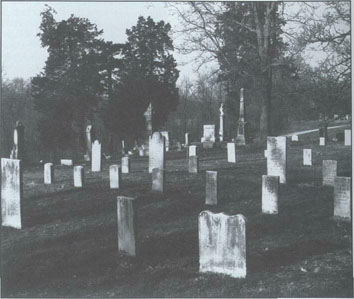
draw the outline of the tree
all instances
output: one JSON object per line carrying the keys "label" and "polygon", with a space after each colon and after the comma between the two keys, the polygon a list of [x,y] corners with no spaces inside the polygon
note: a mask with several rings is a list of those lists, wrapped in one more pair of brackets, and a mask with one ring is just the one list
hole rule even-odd
{"label": "tree", "polygon": [[85,125],[104,90],[101,83],[102,79],[100,72],[100,53],[102,44],[101,33],[97,27],[86,19],[76,17],[72,15],[66,20],[56,21],[54,17],[55,11],[48,6],[41,14],[42,18],[38,35],[41,41],[42,47],[47,47],[48,57],[43,72],[32,79],[32,93],[35,100],[36,107],[42,115],[39,128],[42,146],[46,149],[51,150],[57,149],[64,150],[74,149],[78,153],[83,144],[82,138]]}
{"label": "tree", "polygon": [[106,123],[109,129],[113,132],[124,137],[130,136],[136,139],[144,130],[144,119],[143,114],[151,102],[154,110],[153,125],[153,130],[157,129],[165,123],[170,112],[176,109],[178,101],[178,91],[176,84],[179,72],[176,68],[176,63],[171,53],[173,49],[173,44],[170,35],[171,26],[162,21],[156,23],[151,17],[145,18],[139,17],[137,24],[126,31],[128,39],[122,50],[122,65],[120,73],[120,80],[118,83],[115,98],[108,106],[106,112]]}

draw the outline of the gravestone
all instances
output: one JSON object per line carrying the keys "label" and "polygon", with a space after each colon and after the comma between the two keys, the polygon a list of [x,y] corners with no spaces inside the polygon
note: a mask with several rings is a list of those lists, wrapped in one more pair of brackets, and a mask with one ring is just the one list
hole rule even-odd
{"label": "gravestone", "polygon": [[212,148],[215,142],[215,125],[204,125],[203,128],[203,138],[202,136],[201,141],[203,144],[203,148]]}
{"label": "gravestone", "polygon": [[113,189],[119,189],[121,186],[121,167],[118,165],[110,165],[109,171],[110,177],[110,188]]}
{"label": "gravestone", "polygon": [[176,143],[177,151],[180,152],[182,151],[182,146],[180,142],[178,140]]}
{"label": "gravestone", "polygon": [[351,219],[351,178],[349,177],[335,177],[334,182],[334,217],[350,221]]}
{"label": "gravestone", "polygon": [[351,130],[345,130],[344,133],[345,131],[344,145],[347,146],[351,146]]}
{"label": "gravestone", "polygon": [[52,184],[54,181],[54,167],[53,163],[45,163],[44,166],[44,184]]}
{"label": "gravestone", "polygon": [[24,158],[24,140],[25,142],[24,135],[24,127],[22,123],[23,122],[17,121],[15,125],[13,139],[13,147],[10,154],[10,159],[16,159],[23,160]]}
{"label": "gravestone", "polygon": [[197,147],[196,145],[192,145],[190,146],[189,147],[189,157],[193,156],[197,156]]}
{"label": "gravestone", "polygon": [[323,160],[322,171],[322,185],[325,186],[334,186],[334,179],[337,175],[337,161],[333,160]]}
{"label": "gravestone", "polygon": [[73,161],[70,159],[61,159],[61,165],[66,166],[73,166]]}
{"label": "gravestone", "polygon": [[92,143],[92,148],[91,171],[93,172],[97,172],[101,171],[101,145],[98,140],[95,140],[93,144]]}
{"label": "gravestone", "polygon": [[246,128],[245,113],[244,94],[244,88],[241,88],[240,93],[240,103],[239,118],[238,123],[237,136],[235,141],[237,145],[245,145],[246,143]]}
{"label": "gravestone", "polygon": [[82,188],[84,183],[84,167],[79,165],[78,166],[74,166],[73,171],[74,183],[74,187],[77,187]]}
{"label": "gravestone", "polygon": [[280,176],[280,183],[286,183],[287,159],[287,138],[283,136],[277,137],[267,137],[267,175],[276,176]]}
{"label": "gravestone", "polygon": [[217,171],[206,171],[206,200],[205,204],[208,205],[217,205],[218,195],[218,176]]}
{"label": "gravestone", "polygon": [[152,103],[150,103],[147,109],[144,114],[145,120],[145,138],[144,143],[145,155],[148,155],[149,153],[150,140],[152,133],[152,124],[153,110]]}
{"label": "gravestone", "polygon": [[227,143],[227,152],[228,162],[232,163],[236,163],[236,147],[235,143]]}
{"label": "gravestone", "polygon": [[129,156],[125,156],[121,158],[121,172],[127,174],[125,173],[130,173],[130,160]]}
{"label": "gravestone", "polygon": [[169,144],[170,146],[169,137],[169,133],[166,131],[162,131],[160,132],[161,134],[165,139],[165,148],[166,152],[169,151]]}
{"label": "gravestone", "polygon": [[262,175],[262,213],[269,214],[278,214],[278,200],[279,180],[279,176],[276,176]]}
{"label": "gravestone", "polygon": [[321,146],[325,146],[326,145],[325,138],[326,137],[320,137],[319,140],[319,145]]}
{"label": "gravestone", "polygon": [[312,166],[312,150],[310,149],[303,149],[303,165],[307,165]]}
{"label": "gravestone", "polygon": [[23,194],[23,176],[21,166],[21,160],[15,159],[11,159],[1,158],[1,205],[2,225],[18,229],[22,229],[22,221],[21,219],[22,207],[21,203]]}
{"label": "gravestone", "polygon": [[155,168],[164,169],[165,167],[165,139],[160,132],[154,132],[151,139],[150,143],[149,156],[149,173],[152,173],[152,169]]}
{"label": "gravestone", "polygon": [[117,213],[118,235],[118,248],[120,252],[129,256],[136,256],[136,241],[135,237],[136,231],[136,225],[135,221],[136,213],[135,199],[130,197],[118,196],[117,199]]}
{"label": "gravestone", "polygon": [[242,215],[237,215],[229,216],[222,213],[216,214],[209,211],[202,211],[199,215],[198,223],[199,233],[199,268],[200,272],[213,272],[228,275],[235,278],[245,278],[247,270],[246,265],[246,218]]}
{"label": "gravestone", "polygon": [[190,156],[189,158],[188,169],[189,173],[198,173],[199,171],[199,160],[198,156]]}
{"label": "gravestone", "polygon": [[224,139],[224,118],[223,103],[220,106],[219,110],[220,114],[219,127],[219,140],[221,143]]}
{"label": "gravestone", "polygon": [[145,156],[145,151],[143,146],[139,148],[139,156],[141,157]]}
{"label": "gravestone", "polygon": [[86,148],[86,152],[85,159],[86,161],[90,161],[90,158],[92,154],[92,125],[88,125],[86,128],[85,134]]}
{"label": "gravestone", "polygon": [[164,192],[164,171],[163,169],[155,168],[152,171],[152,191],[159,192]]}
{"label": "gravestone", "polygon": [[185,133],[185,147],[187,148],[189,145],[189,133]]}
{"label": "gravestone", "polygon": [[292,135],[291,138],[292,141],[298,141],[298,135]]}

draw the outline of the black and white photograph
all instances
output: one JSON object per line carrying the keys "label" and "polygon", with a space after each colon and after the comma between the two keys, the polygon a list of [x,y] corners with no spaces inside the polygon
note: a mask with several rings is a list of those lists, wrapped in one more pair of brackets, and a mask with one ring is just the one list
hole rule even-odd
{"label": "black and white photograph", "polygon": [[1,192],[0,277],[0,298],[353,298],[352,116],[351,1],[25,1],[2,0],[1,8],[0,187]]}

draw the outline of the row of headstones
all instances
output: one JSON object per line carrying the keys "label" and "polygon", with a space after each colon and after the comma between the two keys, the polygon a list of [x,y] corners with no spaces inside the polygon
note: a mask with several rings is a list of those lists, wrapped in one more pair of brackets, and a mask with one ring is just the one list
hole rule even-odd
{"label": "row of headstones", "polygon": [[[351,146],[351,130],[344,130],[344,145],[347,146]],[[326,145],[326,141],[325,137],[319,137],[319,144],[320,146],[324,146]],[[291,137],[291,141],[299,141],[298,136],[299,135],[292,135]]]}

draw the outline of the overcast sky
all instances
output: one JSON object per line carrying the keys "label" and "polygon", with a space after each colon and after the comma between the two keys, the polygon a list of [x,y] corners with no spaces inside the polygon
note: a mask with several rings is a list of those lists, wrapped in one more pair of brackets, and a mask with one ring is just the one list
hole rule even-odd
{"label": "overcast sky", "polygon": [[[39,26],[41,21],[40,12],[44,10],[46,3],[55,9],[57,13],[56,20],[66,19],[72,14],[79,17],[83,17],[87,18],[98,26],[98,29],[104,29],[103,37],[106,41],[121,42],[126,42],[126,30],[136,24],[139,16],[150,16],[156,21],[163,20],[170,23],[173,28],[178,25],[178,21],[176,17],[169,14],[169,10],[165,7],[165,3],[159,2],[89,2],[14,2],[2,2],[2,58],[3,74],[4,78],[11,79],[15,77],[21,77],[27,79],[36,75],[43,69],[47,56],[46,49],[41,47],[39,38],[36,36],[39,31]],[[190,60],[174,52],[180,72],[180,80],[185,76],[191,77],[195,77],[195,73],[191,64],[182,67],[182,63]]]}

